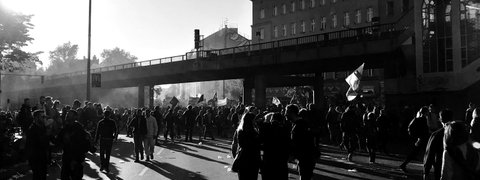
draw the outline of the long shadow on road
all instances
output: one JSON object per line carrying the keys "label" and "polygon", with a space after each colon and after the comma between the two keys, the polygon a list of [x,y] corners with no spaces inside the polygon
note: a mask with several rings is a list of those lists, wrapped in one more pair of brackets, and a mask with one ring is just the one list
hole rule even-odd
{"label": "long shadow on road", "polygon": [[153,160],[155,161],[147,162],[140,162],[140,163],[149,168],[166,177],[169,179],[182,180],[206,180],[208,179],[204,176],[198,173],[187,170],[176,166],[169,163],[163,163]]}
{"label": "long shadow on road", "polygon": [[189,151],[198,152],[180,144],[162,144],[160,146],[166,149],[167,149],[185,154],[186,155],[198,158],[204,160],[221,164],[225,165],[229,165],[231,164],[221,161],[220,161],[203,156],[198,154],[189,152]]}

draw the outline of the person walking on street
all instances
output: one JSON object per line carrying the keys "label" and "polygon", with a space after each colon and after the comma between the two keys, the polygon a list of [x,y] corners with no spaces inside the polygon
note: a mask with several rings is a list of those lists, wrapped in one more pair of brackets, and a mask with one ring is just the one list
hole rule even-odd
{"label": "person walking on street", "polygon": [[355,110],[355,106],[349,106],[342,115],[341,118],[341,129],[343,134],[342,135],[342,143],[345,147],[347,150],[348,155],[347,156],[348,161],[352,161],[354,151],[358,148],[358,136],[357,134],[361,125],[358,123],[361,122],[360,117],[356,115]]}
{"label": "person walking on street", "polygon": [[154,158],[153,156],[155,144],[155,139],[157,138],[157,134],[158,128],[157,121],[151,114],[151,112],[148,108],[145,112],[145,116],[146,122],[147,132],[144,139],[144,143],[145,153],[147,161],[149,161]]}
{"label": "person walking on street", "polygon": [[414,148],[406,158],[404,162],[399,166],[402,171],[407,172],[406,167],[406,166],[411,160],[415,159],[419,152],[425,148],[428,142],[429,136],[430,138],[429,128],[427,122],[427,116],[430,110],[426,107],[422,107],[415,118],[411,121],[408,127],[409,134],[413,137],[417,139],[416,144],[415,142]]}
{"label": "person walking on street", "polygon": [[195,123],[195,114],[192,108],[193,107],[189,105],[183,115],[184,116],[182,116],[185,121],[186,126],[186,130],[185,141],[189,141],[192,142],[193,130]]}
{"label": "person walking on street", "polygon": [[254,124],[255,115],[252,113],[246,113],[242,118],[238,127],[234,134],[232,146],[232,154],[238,163],[238,179],[241,180],[257,180],[261,161],[260,148],[259,136]]}
{"label": "person walking on street", "polygon": [[62,180],[81,180],[83,176],[83,166],[82,164],[85,160],[85,154],[89,151],[91,153],[95,153],[96,149],[92,144],[90,134],[83,128],[82,124],[78,122],[78,116],[77,111],[71,110],[66,114],[65,125],[63,129],[62,129],[57,137],[57,144],[63,148],[62,160],[61,177]]}
{"label": "person walking on street", "polygon": [[175,115],[173,109],[174,108],[170,108],[165,116],[166,127],[166,131],[165,129],[164,134],[165,142],[168,142],[168,136],[169,134],[173,143],[174,141],[174,131]]}
{"label": "person walking on street", "polygon": [[48,151],[49,145],[48,138],[45,126],[46,116],[42,110],[36,110],[33,114],[33,122],[27,132],[26,148],[27,152],[27,156],[29,164],[33,173],[33,180],[45,180],[47,175],[47,166],[49,162],[48,156],[49,150]]}
{"label": "person walking on street", "polygon": [[134,138],[135,152],[135,162],[139,162],[139,157],[142,161],[144,158],[144,149],[142,144],[144,137],[147,132],[146,122],[145,121],[144,116],[142,116],[142,110],[138,109],[135,115],[131,121],[128,127],[132,127],[133,131]]}
{"label": "person walking on street", "polygon": [[114,139],[118,136],[117,131],[117,127],[115,121],[110,118],[111,116],[111,111],[107,109],[104,113],[104,118],[100,121],[98,122],[96,134],[95,139],[95,144],[97,143],[100,138],[100,160],[101,164],[100,171],[105,170],[108,174],[109,172],[109,163],[111,151]]}

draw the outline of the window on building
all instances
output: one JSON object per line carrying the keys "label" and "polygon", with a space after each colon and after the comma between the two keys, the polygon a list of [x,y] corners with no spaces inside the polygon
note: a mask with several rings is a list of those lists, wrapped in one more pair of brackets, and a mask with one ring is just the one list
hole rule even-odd
{"label": "window on building", "polygon": [[260,19],[264,19],[265,17],[265,9],[261,9],[260,12]]}
{"label": "window on building", "polygon": [[277,16],[278,14],[278,8],[279,7],[275,6],[273,8],[273,16]]}
{"label": "window on building", "polygon": [[332,0],[332,3],[336,3],[338,1],[336,0]]}
{"label": "window on building", "polygon": [[287,35],[287,29],[286,24],[285,26],[284,24],[282,29],[283,33],[282,33],[285,38]]}
{"label": "window on building", "polygon": [[345,12],[344,15],[344,26],[347,27],[350,25],[350,16],[349,12]]}
{"label": "window on building", "polygon": [[274,26],[273,29],[274,38],[278,38],[278,26]]}
{"label": "window on building", "polygon": [[305,9],[305,0],[301,0],[300,3],[302,11],[303,10]]}
{"label": "window on building", "polygon": [[314,32],[315,30],[315,26],[316,22],[315,24],[315,19],[311,19],[311,32]]}
{"label": "window on building", "polygon": [[310,7],[313,8],[314,8],[316,4],[315,5],[316,0],[310,0]]}
{"label": "window on building", "polygon": [[322,17],[320,22],[321,24],[320,23],[320,28],[321,30],[325,30],[326,29],[326,25],[327,21],[326,23],[326,17]]}
{"label": "window on building", "polygon": [[292,23],[291,26],[291,35],[296,35],[296,23]]}
{"label": "window on building", "polygon": [[356,18],[356,21],[354,21],[358,24],[362,23],[361,22],[361,10],[359,9],[357,10],[356,11],[356,16],[355,14]]}
{"label": "window on building", "polygon": [[367,17],[367,22],[371,22],[373,17],[373,8],[369,7],[371,8],[367,8],[367,16],[366,19]]}
{"label": "window on building", "polygon": [[293,0],[291,3],[291,12],[295,12],[296,6],[295,8],[295,3]]}
{"label": "window on building", "polygon": [[332,28],[336,28],[337,26],[337,16],[338,15],[334,14],[332,16]]}
{"label": "window on building", "polygon": [[265,33],[264,28],[261,28],[260,31],[260,38],[259,36],[260,40],[263,40],[265,36]]}
{"label": "window on building", "polygon": [[389,16],[393,16],[394,14],[394,2],[392,0],[388,0],[390,1],[387,1],[386,6],[386,15]]}
{"label": "window on building", "polygon": [[306,32],[306,28],[305,21],[304,22],[302,19],[301,24],[302,33],[305,33]]}
{"label": "window on building", "polygon": [[409,0],[402,0],[402,9],[401,7],[402,11],[403,12],[404,12],[408,11],[409,7]]}
{"label": "window on building", "polygon": [[282,4],[282,14],[286,14],[287,11],[286,4]]}
{"label": "window on building", "polygon": [[324,6],[326,4],[326,0],[320,0],[320,5]]}

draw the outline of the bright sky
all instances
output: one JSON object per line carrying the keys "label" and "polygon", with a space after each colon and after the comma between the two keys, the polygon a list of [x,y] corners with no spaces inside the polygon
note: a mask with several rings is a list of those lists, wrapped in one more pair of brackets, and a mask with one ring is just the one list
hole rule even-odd
{"label": "bright sky", "polygon": [[[219,30],[227,19],[229,27],[239,27],[239,33],[250,39],[251,34],[252,14],[252,5],[251,0],[92,0],[92,55],[99,57],[103,49],[121,48],[136,56],[141,60],[146,60],[183,54],[193,48],[194,29],[200,29],[201,34],[207,36]],[[40,51],[44,52],[40,57],[46,67],[49,63],[48,54],[58,46],[69,41],[79,46],[78,58],[87,57],[88,19],[88,0],[0,0],[1,4],[14,11],[33,15],[32,22],[35,26],[29,34],[35,39],[25,50],[33,52]]]}

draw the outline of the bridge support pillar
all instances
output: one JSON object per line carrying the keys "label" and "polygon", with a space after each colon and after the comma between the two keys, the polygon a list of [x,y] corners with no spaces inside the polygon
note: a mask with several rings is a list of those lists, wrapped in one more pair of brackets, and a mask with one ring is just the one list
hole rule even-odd
{"label": "bridge support pillar", "polygon": [[145,87],[144,85],[140,85],[138,88],[138,108],[141,108],[145,106]]}
{"label": "bridge support pillar", "polygon": [[151,86],[147,86],[149,87],[149,92],[148,94],[149,98],[148,96],[149,102],[149,108],[152,108],[153,110],[154,106],[154,95],[155,97],[154,90],[154,85],[149,85]]}
{"label": "bridge support pillar", "polygon": [[318,108],[322,109],[326,108],[326,104],[324,96],[324,82],[323,73],[321,72],[316,72],[315,75],[313,87],[314,91],[313,96],[313,102]]}
{"label": "bridge support pillar", "polygon": [[245,105],[251,105],[252,103],[252,91],[254,82],[254,79],[250,77],[243,79],[243,102],[241,102]]}
{"label": "bridge support pillar", "polygon": [[263,109],[266,105],[266,76],[264,75],[259,75],[255,76],[254,84],[255,88],[255,106],[256,106]]}

